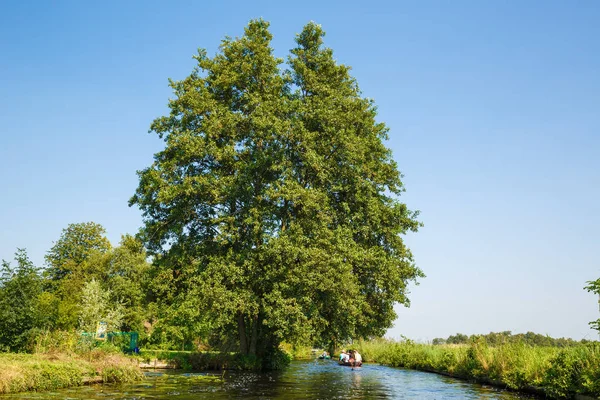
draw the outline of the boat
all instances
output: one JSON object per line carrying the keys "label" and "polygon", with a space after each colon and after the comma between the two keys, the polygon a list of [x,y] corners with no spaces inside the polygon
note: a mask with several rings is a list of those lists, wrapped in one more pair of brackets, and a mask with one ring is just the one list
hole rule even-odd
{"label": "boat", "polygon": [[317,358],[319,359],[323,359],[328,360],[332,358],[328,355],[324,356],[322,355]]}

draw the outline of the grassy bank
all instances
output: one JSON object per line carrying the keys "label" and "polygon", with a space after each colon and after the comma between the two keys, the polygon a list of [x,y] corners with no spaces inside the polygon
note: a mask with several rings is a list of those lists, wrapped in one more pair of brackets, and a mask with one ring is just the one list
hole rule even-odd
{"label": "grassy bank", "polygon": [[567,398],[577,394],[600,397],[600,345],[594,343],[561,349],[551,347],[535,347],[520,343],[513,343],[496,346],[489,346],[483,341],[475,341],[467,345],[431,345],[417,344],[409,341],[399,342],[384,340],[377,340],[368,342],[361,342],[354,345],[363,356],[363,360],[392,366],[447,374],[465,379],[494,384],[517,390],[535,389],[551,398]]}
{"label": "grassy bank", "polygon": [[45,391],[81,385],[90,382],[106,383],[111,382],[127,382],[141,379],[142,375],[136,363],[129,358],[121,355],[107,353],[100,351],[92,351],[86,354],[78,355],[54,354],[22,354],[0,353],[0,394],[28,391]]}

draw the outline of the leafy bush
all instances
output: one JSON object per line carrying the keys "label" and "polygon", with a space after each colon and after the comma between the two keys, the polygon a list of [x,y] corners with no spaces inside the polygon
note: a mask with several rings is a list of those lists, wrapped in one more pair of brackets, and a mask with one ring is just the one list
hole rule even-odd
{"label": "leafy bush", "polygon": [[291,355],[280,349],[276,349],[269,352],[263,356],[262,361],[262,370],[279,370],[283,369],[289,365],[292,359]]}
{"label": "leafy bush", "polygon": [[94,338],[90,336],[83,336],[79,333],[75,331],[65,331],[57,330],[53,331],[45,330],[35,330],[31,332],[26,349],[33,353],[44,354],[54,353],[71,354],[81,354],[89,352],[96,344]]}

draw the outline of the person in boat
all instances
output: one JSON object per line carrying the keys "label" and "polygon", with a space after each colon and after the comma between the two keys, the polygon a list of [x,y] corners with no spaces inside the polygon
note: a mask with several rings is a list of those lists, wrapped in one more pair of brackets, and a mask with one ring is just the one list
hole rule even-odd
{"label": "person in boat", "polygon": [[319,359],[329,359],[330,357],[329,353],[326,351],[324,351],[319,357]]}
{"label": "person in boat", "polygon": [[354,354],[354,350],[349,350],[348,354],[349,356],[348,360],[347,362],[351,365],[353,365],[355,361]]}
{"label": "person in boat", "polygon": [[350,355],[344,350],[343,349],[340,355],[339,360],[339,361],[343,363],[345,363],[349,362]]}
{"label": "person in boat", "polygon": [[362,364],[362,357],[359,352],[355,350],[353,351],[353,355],[354,361],[353,366],[361,366]]}

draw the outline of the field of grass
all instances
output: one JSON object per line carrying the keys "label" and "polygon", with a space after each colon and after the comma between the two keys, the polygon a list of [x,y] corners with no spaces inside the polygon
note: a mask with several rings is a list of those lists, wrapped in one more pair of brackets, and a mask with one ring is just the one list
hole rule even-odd
{"label": "field of grass", "polygon": [[353,347],[357,348],[366,362],[376,362],[391,366],[448,374],[457,377],[504,386],[516,390],[533,389],[551,398],[567,398],[576,394],[586,395],[600,398],[600,344],[593,343],[561,349],[553,347],[536,347],[520,343],[514,343],[496,346],[489,346],[483,341],[475,341],[467,345],[435,345],[417,344],[410,341],[397,342],[388,340],[375,340],[356,343]]}

